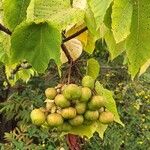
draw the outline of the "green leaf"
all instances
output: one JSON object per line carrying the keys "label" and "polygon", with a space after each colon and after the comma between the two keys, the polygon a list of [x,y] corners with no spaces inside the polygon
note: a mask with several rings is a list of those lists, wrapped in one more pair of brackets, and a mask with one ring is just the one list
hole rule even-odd
{"label": "green leaf", "polygon": [[95,89],[97,93],[103,96],[106,100],[106,102],[105,107],[111,112],[115,115],[115,121],[123,126],[125,125],[121,122],[121,121],[117,110],[115,101],[113,97],[113,93],[110,91],[104,88],[103,87],[98,81],[95,83]]}
{"label": "green leaf", "polygon": [[23,23],[17,27],[12,35],[11,42],[12,46],[12,50],[13,60],[14,61],[16,62],[20,60],[25,59],[30,63],[31,63],[34,68],[39,72],[44,72],[48,65],[50,59],[54,59],[57,64],[60,64],[60,51],[61,39],[61,35],[59,31],[50,24],[47,22],[36,23],[34,22],[25,22]]}
{"label": "green leaf", "polygon": [[41,19],[48,20],[56,26],[60,28],[60,29],[64,29],[69,25],[71,25],[81,21],[84,19],[84,11],[77,8],[72,8],[70,4],[70,0],[65,1],[59,0],[55,1],[39,0],[32,0],[29,6],[27,13],[28,19],[31,20]]}
{"label": "green leaf", "polygon": [[130,30],[132,14],[133,9],[132,4],[129,0],[114,0],[114,3],[112,7],[112,29],[116,43],[118,43],[126,39],[129,34],[130,34]]}
{"label": "green leaf", "polygon": [[100,65],[98,61],[93,58],[92,58],[88,60],[87,63],[87,73],[86,74],[94,78],[95,79],[98,77],[100,69]]}
{"label": "green leaf", "polygon": [[74,127],[69,131],[62,134],[67,134],[69,133],[81,136],[81,137],[85,137],[85,136],[89,138],[90,138],[94,135],[92,134],[97,131],[98,132],[100,137],[103,139],[103,137],[104,133],[107,128],[108,125],[101,124],[98,120],[97,122],[95,122],[89,125],[83,125],[76,127]]}
{"label": "green leaf", "polygon": [[92,54],[95,48],[95,43],[97,39],[100,39],[89,32],[87,34],[87,42],[85,47],[84,50],[90,54]]}
{"label": "green leaf", "polygon": [[87,1],[89,8],[91,11],[94,18],[94,22],[96,26],[95,27],[95,28],[97,31],[102,23],[103,23],[104,17],[106,13],[106,12],[110,5],[112,1],[113,0],[87,0]]}
{"label": "green leaf", "polygon": [[10,48],[10,36],[2,33],[0,33],[0,62],[7,63],[9,62]]}
{"label": "green leaf", "polygon": [[26,19],[26,11],[28,6],[30,2],[30,0],[4,0],[3,6],[4,12],[4,21],[6,24],[6,25],[10,30],[14,30],[14,28],[24,20]]}
{"label": "green leaf", "polygon": [[142,65],[143,66],[150,58],[150,44],[149,40],[150,34],[150,15],[149,17],[150,11],[150,1],[148,0],[141,0],[143,1],[138,0],[133,2],[133,6],[134,6],[132,19],[131,28],[131,33],[127,40],[127,49],[126,51],[128,59],[128,63],[129,71],[132,76],[133,79],[139,71]]}
{"label": "green leaf", "polygon": [[110,51],[111,59],[112,60],[122,53],[125,49],[125,41],[119,42],[121,43],[116,43],[116,42],[113,35],[112,31],[108,29],[108,31],[106,33],[104,38],[105,38],[106,43],[108,47],[109,53]]}

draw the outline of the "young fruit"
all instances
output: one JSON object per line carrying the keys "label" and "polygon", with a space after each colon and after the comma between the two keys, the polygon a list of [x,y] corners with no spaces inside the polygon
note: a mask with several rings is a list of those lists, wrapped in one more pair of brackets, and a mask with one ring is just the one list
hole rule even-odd
{"label": "young fruit", "polygon": [[114,121],[114,114],[110,112],[106,111],[107,112],[102,112],[99,117],[99,121],[103,123],[104,124],[108,124]]}
{"label": "young fruit", "polygon": [[69,107],[70,106],[70,102],[65,98],[63,94],[59,94],[55,97],[55,101],[54,99],[56,105],[62,108]]}
{"label": "young fruit", "polygon": [[84,121],[84,117],[82,115],[78,115],[74,118],[69,120],[69,123],[73,126],[77,126],[82,125]]}
{"label": "young fruit", "polygon": [[93,121],[97,120],[99,116],[99,112],[97,111],[93,111],[87,110],[84,115],[84,117],[86,120]]}
{"label": "young fruit", "polygon": [[54,108],[55,104],[54,101],[50,101],[52,100],[46,102],[46,108],[47,110],[51,110],[53,106]]}
{"label": "young fruit", "polygon": [[92,94],[91,90],[87,87],[83,87],[81,91],[82,91],[80,99],[80,101],[85,102],[86,102],[91,98]]}
{"label": "young fruit", "polygon": [[54,99],[57,94],[57,92],[55,88],[48,88],[45,90],[45,94],[47,98],[52,100],[53,99]]}
{"label": "young fruit", "polygon": [[83,114],[86,110],[86,103],[77,103],[75,106],[75,108],[77,112],[77,114]]}
{"label": "young fruit", "polygon": [[70,107],[62,109],[61,115],[66,119],[71,119],[75,117],[76,115],[76,109],[72,107]]}
{"label": "young fruit", "polygon": [[80,98],[81,96],[81,88],[75,84],[70,84],[68,85],[64,88],[63,93],[64,97],[69,100],[76,100]]}
{"label": "young fruit", "polygon": [[63,120],[64,122],[63,118],[60,114],[54,113],[53,114],[49,114],[47,117],[47,122],[49,126],[55,126],[56,127],[63,124]]}
{"label": "young fruit", "polygon": [[71,130],[72,128],[72,127],[68,122],[64,122],[59,128],[58,126],[58,130],[62,131],[66,131],[66,132]]}
{"label": "young fruit", "polygon": [[105,105],[105,101],[103,97],[98,95],[95,96],[94,95],[88,104],[88,108],[91,110],[95,110],[99,109]]}
{"label": "young fruit", "polygon": [[43,111],[39,109],[35,109],[33,110],[32,111],[30,115],[31,119],[31,120],[34,125],[38,125],[38,126],[42,125],[45,121],[46,120],[46,116],[45,116],[44,112],[41,112]]}
{"label": "young fruit", "polygon": [[82,82],[82,86],[87,87],[91,89],[93,89],[95,84],[95,80],[90,76],[85,76],[84,78],[83,76]]}

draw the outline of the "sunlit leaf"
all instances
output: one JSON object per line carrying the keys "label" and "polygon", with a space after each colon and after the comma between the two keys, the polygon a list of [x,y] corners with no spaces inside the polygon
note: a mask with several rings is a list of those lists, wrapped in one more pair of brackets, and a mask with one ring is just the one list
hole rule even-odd
{"label": "sunlit leaf", "polygon": [[118,113],[115,101],[113,97],[113,96],[112,92],[104,88],[103,87],[98,81],[97,81],[95,85],[95,89],[98,94],[103,96],[106,100],[106,102],[105,107],[111,112],[115,115],[115,121],[123,126],[125,125],[121,122],[121,121]]}
{"label": "sunlit leaf", "polygon": [[93,58],[92,58],[88,60],[87,63],[87,73],[86,74],[94,78],[95,79],[98,77],[100,69],[100,65],[98,61]]}

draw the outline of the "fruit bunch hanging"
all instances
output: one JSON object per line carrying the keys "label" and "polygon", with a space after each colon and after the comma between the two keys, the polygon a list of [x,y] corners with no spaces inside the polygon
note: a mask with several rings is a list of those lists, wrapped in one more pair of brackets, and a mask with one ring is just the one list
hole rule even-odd
{"label": "fruit bunch hanging", "polygon": [[83,125],[88,125],[96,121],[98,121],[104,124],[108,124],[114,121],[114,114],[105,109],[105,104],[107,103],[107,99],[106,99],[102,96],[97,94],[95,90],[95,80],[90,76],[84,76],[82,80],[82,86],[79,86],[75,84],[62,85],[60,84],[54,88],[48,88],[45,90],[46,100],[46,104],[45,108],[41,108],[32,110],[31,115],[31,117],[32,123],[38,126],[45,124],[50,127],[56,127],[62,131],[68,131],[72,129],[73,127],[77,127]]}

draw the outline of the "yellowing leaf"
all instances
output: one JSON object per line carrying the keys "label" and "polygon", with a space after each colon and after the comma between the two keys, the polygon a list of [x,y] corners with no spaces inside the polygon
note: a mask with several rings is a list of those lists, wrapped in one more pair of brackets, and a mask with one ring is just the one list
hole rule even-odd
{"label": "yellowing leaf", "polygon": [[73,0],[73,7],[75,8],[79,8],[84,10],[85,9],[87,5],[87,1],[85,0]]}
{"label": "yellowing leaf", "polygon": [[[65,45],[69,52],[71,56],[74,61],[79,58],[82,53],[82,47],[83,49],[82,44],[79,40],[75,39],[73,39],[69,40],[69,41],[65,43]],[[61,58],[60,58],[62,63],[66,63],[68,61],[67,58],[62,50],[61,51]]]}
{"label": "yellowing leaf", "polygon": [[[85,24],[83,23],[79,23],[75,25],[68,29],[65,35],[67,37],[68,37],[78,32],[85,27]],[[75,38],[77,39],[82,43],[83,47],[83,48],[87,45],[88,31],[86,31],[82,33]]]}
{"label": "yellowing leaf", "polygon": [[140,69],[139,76],[141,76],[145,71],[146,73],[146,71],[150,65],[150,58]]}

